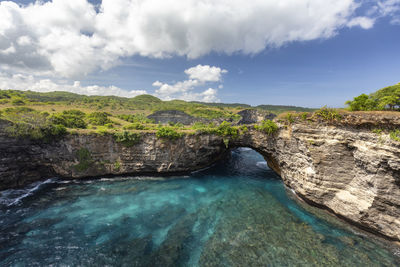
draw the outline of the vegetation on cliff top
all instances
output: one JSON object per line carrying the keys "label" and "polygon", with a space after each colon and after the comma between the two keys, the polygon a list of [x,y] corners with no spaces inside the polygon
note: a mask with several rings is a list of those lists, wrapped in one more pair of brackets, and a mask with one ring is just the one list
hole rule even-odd
{"label": "vegetation on cliff top", "polygon": [[360,111],[383,110],[400,110],[400,82],[398,84],[386,87],[379,90],[369,95],[363,94],[356,97],[352,100],[345,103],[349,106],[349,110],[354,111]]}
{"label": "vegetation on cliff top", "polygon": [[[241,117],[238,112],[251,106],[243,104],[232,104],[189,102],[179,100],[163,101],[151,95],[142,95],[130,98],[111,96],[87,96],[66,92],[57,92],[43,93],[28,91],[6,90],[0,90],[0,118],[12,122],[12,126],[7,129],[11,136],[35,139],[45,139],[52,140],[68,132],[75,133],[97,133],[101,135],[112,135],[116,141],[129,146],[137,142],[140,138],[139,132],[155,132],[159,138],[177,139],[187,133],[207,133],[219,135],[228,138],[234,138],[250,130],[245,126],[233,126]],[[179,110],[196,118],[196,122],[191,125],[185,126],[179,123],[171,123],[167,125],[159,125],[146,116],[160,110]],[[263,106],[259,108],[274,110],[278,113],[287,108],[291,110],[303,110],[303,108],[280,106]]]}
{"label": "vegetation on cliff top", "polygon": [[[142,132],[154,132],[159,138],[174,139],[179,138],[186,134],[200,133],[217,134],[227,139],[236,138],[250,130],[253,126],[240,126],[236,124],[241,117],[238,113],[249,106],[240,104],[231,104],[188,102],[179,100],[163,101],[153,96],[143,95],[132,98],[127,98],[112,96],[86,96],[65,92],[40,93],[27,91],[5,90],[0,90],[0,119],[12,122],[6,129],[11,136],[41,140],[54,140],[68,132],[83,134],[95,133],[113,136],[117,142],[129,146],[139,142]],[[288,126],[296,121],[313,122],[340,122],[344,111],[324,107],[318,110],[284,106],[272,106],[264,105],[258,107],[274,110],[279,113],[285,109],[289,111],[280,114],[276,121]],[[384,88],[371,95],[362,95],[348,102],[351,110],[371,110],[400,108],[400,84]],[[180,110],[196,118],[191,125],[184,125],[180,123],[157,124],[146,116],[158,110]],[[274,133],[278,128],[276,122],[266,120],[254,125],[254,129],[270,134]]]}

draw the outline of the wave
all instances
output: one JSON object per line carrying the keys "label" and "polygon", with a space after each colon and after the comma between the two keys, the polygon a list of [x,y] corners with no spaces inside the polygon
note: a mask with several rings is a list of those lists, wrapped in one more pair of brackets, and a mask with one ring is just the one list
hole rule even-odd
{"label": "wave", "polygon": [[253,149],[246,147],[241,147],[237,148],[239,151],[244,151],[242,152],[246,151],[250,151],[253,150]]}
{"label": "wave", "polygon": [[261,162],[257,162],[256,165],[258,167],[264,169],[269,170],[269,168],[267,164],[267,162],[263,161],[259,161]]}
{"label": "wave", "polygon": [[5,190],[0,192],[0,204],[3,205],[10,206],[15,205],[21,202],[21,200],[27,197],[32,195],[42,187],[43,185],[57,182],[53,179],[47,179],[47,180],[40,182],[34,183],[23,189],[13,189]]}

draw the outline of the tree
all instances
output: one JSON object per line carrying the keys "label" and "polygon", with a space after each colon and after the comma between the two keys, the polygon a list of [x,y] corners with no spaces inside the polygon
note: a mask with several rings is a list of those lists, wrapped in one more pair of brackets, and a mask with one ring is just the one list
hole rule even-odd
{"label": "tree", "polygon": [[389,108],[389,109],[393,110],[395,106],[399,106],[400,104],[400,100],[399,96],[395,95],[390,95],[392,96],[386,96],[381,99],[380,98],[379,105],[382,109],[385,109],[387,105]]}
{"label": "tree", "polygon": [[377,108],[377,103],[367,95],[365,94],[361,94],[361,95],[354,98],[353,101],[348,101],[347,100],[346,105],[349,105],[349,109],[353,111],[360,111],[369,110],[373,110]]}

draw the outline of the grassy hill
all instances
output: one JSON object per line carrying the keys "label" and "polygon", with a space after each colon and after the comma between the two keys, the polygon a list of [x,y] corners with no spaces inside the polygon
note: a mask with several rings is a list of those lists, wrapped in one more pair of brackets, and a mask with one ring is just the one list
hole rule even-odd
{"label": "grassy hill", "polygon": [[[253,107],[249,105],[236,103],[232,104],[216,103],[188,102],[180,100],[164,101],[150,95],[141,95],[131,98],[112,96],[89,96],[76,94],[68,92],[53,92],[43,93],[30,91],[0,90],[0,119],[12,122],[12,126],[8,127],[7,131],[13,136],[34,139],[53,139],[68,132],[82,134],[95,132],[101,134],[112,134],[118,140],[127,144],[133,144],[139,137],[140,132],[147,131],[156,131],[161,137],[176,138],[180,133],[197,131],[210,132],[225,135],[237,135],[240,131],[248,129],[244,126],[233,126],[229,123],[224,121],[238,121],[242,117],[238,114],[241,110],[249,108],[267,110],[277,113],[288,111],[313,111],[310,109],[287,106],[274,106],[268,105]],[[200,118],[202,122],[187,126],[181,124],[159,125],[146,117],[150,114],[162,110],[180,110],[194,117]]]}

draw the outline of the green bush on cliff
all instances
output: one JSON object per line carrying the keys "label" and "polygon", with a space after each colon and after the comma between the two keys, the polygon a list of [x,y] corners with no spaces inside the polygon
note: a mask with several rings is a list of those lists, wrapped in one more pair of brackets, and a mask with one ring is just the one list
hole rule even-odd
{"label": "green bush on cliff", "polygon": [[163,138],[172,140],[180,138],[183,136],[183,133],[180,133],[176,131],[176,130],[171,127],[167,126],[162,126],[157,130],[156,135],[159,138]]}
{"label": "green bush on cliff", "polygon": [[126,121],[133,123],[138,123],[142,124],[149,123],[154,123],[154,120],[150,119],[149,119],[143,114],[134,114],[128,115],[122,114],[124,115],[119,115],[117,116],[118,118],[123,120]]}
{"label": "green bush on cliff", "polygon": [[276,123],[270,120],[263,120],[260,125],[255,125],[254,127],[255,129],[263,132],[268,134],[268,135],[272,134],[278,130],[278,127]]}
{"label": "green bush on cliff", "polygon": [[322,120],[331,121],[340,120],[342,117],[338,112],[337,110],[331,108],[323,107],[314,113],[318,117],[324,119]]}
{"label": "green bush on cliff", "polygon": [[6,128],[6,132],[11,136],[19,138],[28,138],[34,140],[39,140],[50,141],[62,136],[67,132],[65,126],[57,124],[53,124],[47,117],[48,117],[45,113],[41,113],[32,109],[24,107],[19,107],[17,108],[8,108],[4,110],[2,117],[13,123],[8,127]]}
{"label": "green bush on cliff", "polygon": [[289,124],[293,123],[295,121],[294,114],[290,113],[287,113],[284,118]]}
{"label": "green bush on cliff", "polygon": [[126,146],[129,147],[134,145],[138,143],[141,139],[141,135],[140,133],[136,133],[125,131],[121,132],[118,132],[113,134],[113,136],[116,142],[121,143]]}
{"label": "green bush on cliff", "polygon": [[76,157],[79,163],[74,166],[75,170],[79,171],[80,172],[86,171],[93,163],[92,157],[90,151],[86,148],[80,148],[76,153]]}
{"label": "green bush on cliff", "polygon": [[400,130],[396,129],[396,130],[390,132],[389,134],[391,139],[395,141],[400,142]]}
{"label": "green bush on cliff", "polygon": [[108,117],[111,115],[105,112],[94,112],[92,113],[91,113],[87,116],[89,123],[93,125],[104,126],[105,124],[112,123],[112,122]]}
{"label": "green bush on cliff", "polygon": [[68,128],[79,128],[84,129],[87,127],[87,123],[84,121],[85,113],[81,111],[77,110],[66,110],[61,113],[57,113],[51,116],[51,121],[55,124],[63,125]]}
{"label": "green bush on cliff", "polygon": [[215,133],[221,136],[230,137],[236,138],[237,137],[239,133],[238,128],[235,127],[231,125],[231,123],[224,121],[216,128]]}
{"label": "green bush on cliff", "polygon": [[144,130],[148,129],[145,125],[139,122],[135,122],[133,123],[132,123],[123,127],[123,129],[128,130]]}

